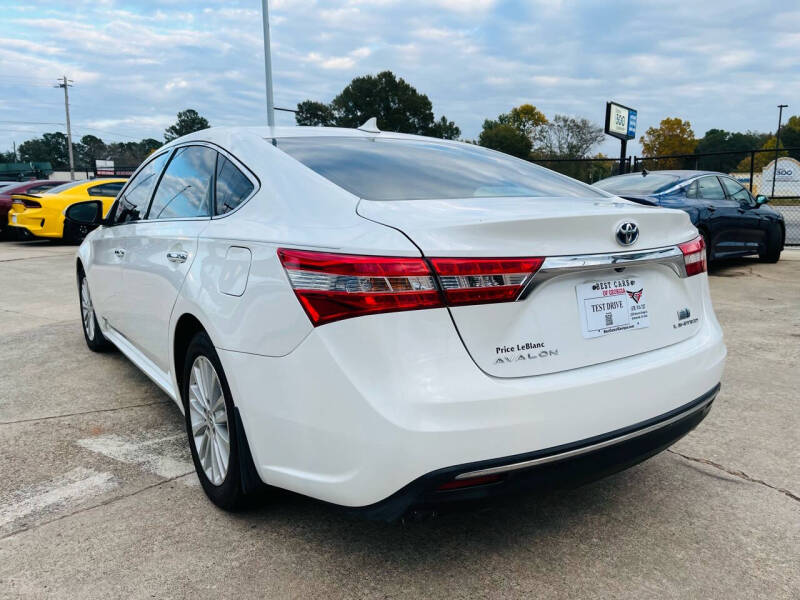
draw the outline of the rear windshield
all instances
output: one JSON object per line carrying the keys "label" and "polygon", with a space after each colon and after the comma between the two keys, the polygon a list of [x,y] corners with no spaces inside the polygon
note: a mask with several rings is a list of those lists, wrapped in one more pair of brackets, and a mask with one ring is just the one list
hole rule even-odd
{"label": "rear windshield", "polygon": [[87,183],[87,180],[80,180],[62,184],[51,188],[45,193],[49,194],[57,194],[77,186]]}
{"label": "rear windshield", "polygon": [[469,144],[453,144],[422,140],[339,137],[304,137],[276,139],[278,147],[309,168],[358,197],[370,200],[403,200],[499,197],[607,197],[607,195],[577,181],[526,161]]}
{"label": "rear windshield", "polygon": [[613,194],[630,194],[637,195],[656,194],[664,191],[675,185],[680,180],[680,176],[660,173],[649,173],[645,176],[639,173],[635,174],[623,175],[602,180],[594,184],[595,186]]}

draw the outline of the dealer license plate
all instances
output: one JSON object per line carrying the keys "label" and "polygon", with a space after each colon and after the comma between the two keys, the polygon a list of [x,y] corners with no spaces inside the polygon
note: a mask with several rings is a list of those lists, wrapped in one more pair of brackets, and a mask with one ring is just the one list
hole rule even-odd
{"label": "dealer license plate", "polygon": [[628,330],[640,329],[649,327],[649,318],[646,300],[646,286],[642,280],[636,277],[587,282],[576,287],[577,298],[581,321],[582,336],[587,339]]}

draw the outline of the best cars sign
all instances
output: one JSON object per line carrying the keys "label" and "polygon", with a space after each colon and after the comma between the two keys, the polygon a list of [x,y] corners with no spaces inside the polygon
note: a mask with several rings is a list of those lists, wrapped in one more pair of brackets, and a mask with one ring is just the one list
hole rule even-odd
{"label": "best cars sign", "polygon": [[605,133],[623,140],[633,139],[636,133],[637,111],[614,102],[607,102],[605,125]]}

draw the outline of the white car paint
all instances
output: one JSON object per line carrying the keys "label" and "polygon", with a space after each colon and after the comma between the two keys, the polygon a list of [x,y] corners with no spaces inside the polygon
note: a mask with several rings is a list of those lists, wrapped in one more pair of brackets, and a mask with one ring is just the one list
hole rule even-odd
{"label": "white car paint", "polygon": [[[574,271],[547,281],[524,300],[499,304],[447,307],[359,316],[314,327],[293,291],[276,250],[288,248],[372,256],[549,257],[672,248],[698,235],[684,212],[639,206],[617,198],[569,199],[472,198],[461,201],[364,201],[308,168],[268,141],[272,138],[337,136],[425,139],[399,134],[320,128],[216,128],[195,133],[166,145],[206,144],[223,153],[258,183],[253,196],[233,212],[219,217],[157,221],[100,227],[89,235],[77,253],[87,276],[102,333],[182,407],[173,352],[176,325],[184,314],[200,320],[217,349],[244,426],[258,473],[264,482],[345,506],[366,506],[386,498],[420,476],[440,468],[554,447],[619,429],[664,414],[708,392],[720,381],[725,357],[722,335],[710,302],[706,273],[682,279],[662,264],[641,264],[633,268],[652,291],[651,327],[586,341],[580,336],[574,287],[582,282],[618,276],[612,266],[589,273]],[[541,339],[559,352],[550,364],[520,361],[505,366],[495,364],[499,344]],[[614,228],[627,220],[638,221],[643,234],[629,250],[615,243]],[[698,320],[694,326],[674,330],[675,311],[686,306]],[[166,258],[168,252],[185,252],[186,262],[174,263]]]}

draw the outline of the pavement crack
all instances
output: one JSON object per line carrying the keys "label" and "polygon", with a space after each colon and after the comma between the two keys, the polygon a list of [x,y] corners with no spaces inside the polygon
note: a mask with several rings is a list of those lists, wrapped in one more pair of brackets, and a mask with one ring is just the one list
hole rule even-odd
{"label": "pavement crack", "polygon": [[684,454],[668,448],[667,451],[690,461],[695,462],[716,468],[730,475],[749,482],[758,484],[781,493],[785,495],[796,502],[800,502],[800,496],[784,488],[778,487],[768,483],[763,480],[755,478],[747,474],[742,471],[730,468],[705,458],[696,457]]}
{"label": "pavement crack", "polygon": [[34,422],[85,415],[106,412],[111,412],[135,408],[144,407],[168,403],[168,400],[161,400],[157,401],[111,408],[91,410],[87,411],[61,414],[27,419],[23,419],[12,421],[0,421],[0,425],[9,425]]}
{"label": "pavement crack", "polygon": [[34,524],[9,533],[0,537],[0,542],[26,532],[35,530],[47,525],[102,507],[110,505],[124,499],[129,498],[171,482],[196,472],[193,470],[188,472],[165,479],[143,487],[130,493],[113,497],[93,505],[84,507],[69,513],[64,514],[49,520]]}

